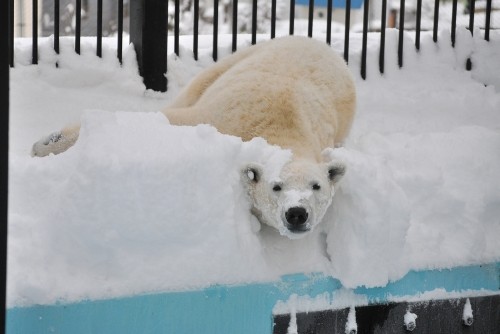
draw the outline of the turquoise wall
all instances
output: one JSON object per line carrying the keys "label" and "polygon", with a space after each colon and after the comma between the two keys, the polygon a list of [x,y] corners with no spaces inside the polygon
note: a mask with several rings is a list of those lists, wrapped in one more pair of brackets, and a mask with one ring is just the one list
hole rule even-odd
{"label": "turquoise wall", "polygon": [[[131,333],[220,334],[228,333],[241,334],[272,333],[272,309],[278,300],[287,300],[292,294],[313,296],[343,288],[338,280],[318,274],[310,275],[298,274],[283,277],[279,282],[233,286],[214,286],[197,291],[163,293],[97,301],[83,301],[78,303],[12,308],[7,311],[7,334],[22,333],[57,333],[86,334],[90,333],[121,334]],[[368,288],[362,287],[352,290],[357,294],[366,296],[370,303],[384,303],[388,296],[405,296],[441,288],[447,291],[482,290],[500,291],[500,263],[479,266],[460,267],[449,270],[433,270],[408,273],[405,277],[382,288]]]}

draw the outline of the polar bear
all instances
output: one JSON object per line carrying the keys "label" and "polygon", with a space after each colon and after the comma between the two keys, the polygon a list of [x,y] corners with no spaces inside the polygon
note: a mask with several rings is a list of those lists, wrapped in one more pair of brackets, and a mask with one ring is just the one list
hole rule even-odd
{"label": "polar bear", "polygon": [[[238,136],[247,141],[255,137],[262,137],[269,143],[292,151],[293,157],[282,169],[277,179],[267,179],[260,165],[252,163],[242,169],[241,178],[251,203],[251,211],[260,222],[276,228],[281,234],[293,239],[301,237],[318,225],[332,201],[336,184],[345,172],[345,165],[339,161],[325,161],[323,150],[340,145],[348,134],[355,114],[356,96],[354,81],[343,59],[324,43],[305,37],[289,36],[257,44],[237,52],[208,68],[195,77],[164,112],[172,125],[187,125],[210,124],[223,134]],[[61,153],[73,145],[78,138],[79,125],[56,132],[34,144],[32,154],[36,156]]]}

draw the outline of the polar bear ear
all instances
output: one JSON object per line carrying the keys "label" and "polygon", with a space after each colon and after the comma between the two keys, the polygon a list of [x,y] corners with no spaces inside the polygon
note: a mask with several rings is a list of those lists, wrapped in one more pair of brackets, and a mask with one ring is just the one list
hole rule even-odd
{"label": "polar bear ear", "polygon": [[244,180],[250,181],[253,183],[258,183],[262,176],[263,167],[258,164],[253,163],[248,165],[242,170],[242,176]]}
{"label": "polar bear ear", "polygon": [[346,171],[346,166],[343,162],[337,161],[333,162],[330,162],[327,166],[328,174],[328,178],[332,184],[336,183],[342,178]]}

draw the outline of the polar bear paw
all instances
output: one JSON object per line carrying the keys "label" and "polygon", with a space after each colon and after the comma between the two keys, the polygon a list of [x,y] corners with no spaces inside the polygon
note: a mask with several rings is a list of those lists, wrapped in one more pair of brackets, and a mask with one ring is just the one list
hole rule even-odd
{"label": "polar bear paw", "polygon": [[67,150],[75,142],[62,135],[64,134],[60,131],[51,134],[34,143],[31,153],[32,156],[41,157],[46,156],[50,154],[58,154],[63,152]]}

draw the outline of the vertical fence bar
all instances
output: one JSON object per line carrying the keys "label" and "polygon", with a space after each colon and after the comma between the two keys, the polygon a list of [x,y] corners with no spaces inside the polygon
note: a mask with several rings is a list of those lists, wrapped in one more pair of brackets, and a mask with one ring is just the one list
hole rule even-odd
{"label": "vertical fence bar", "polygon": [[117,47],[117,57],[121,65],[122,63],[122,56],[123,36],[123,0],[119,0],[118,3],[118,26]]}
{"label": "vertical fence bar", "polygon": [[271,5],[271,39],[273,39],[275,38],[276,30],[276,14],[277,0],[272,0]]}
{"label": "vertical fence bar", "polygon": [[294,33],[294,28],[295,10],[295,0],[290,0],[290,5],[289,24],[289,35],[293,35]]}
{"label": "vertical fence bar", "polygon": [[0,158],[0,190],[1,194],[0,199],[0,247],[1,257],[0,274],[1,278],[0,297],[2,308],[0,316],[0,327],[3,333],[6,327],[6,302],[7,270],[7,246],[8,224],[8,162],[9,140],[9,60],[11,56],[10,51],[10,31],[13,30],[13,22],[10,17],[11,13],[12,2],[3,0],[0,5],[0,34],[5,37],[0,38],[0,87],[2,87],[0,94]]}
{"label": "vertical fence bar", "polygon": [[179,45],[180,25],[180,0],[175,0],[174,3],[174,52],[178,57],[179,55]]}
{"label": "vertical fence bar", "polygon": [[252,3],[252,29],[251,34],[252,36],[251,41],[252,45],[256,44],[257,25],[257,4],[257,0],[253,0]]}
{"label": "vertical fence bar", "polygon": [[452,47],[455,47],[456,37],[456,28],[457,10],[457,4],[458,0],[453,0],[452,5],[452,12],[451,31],[451,37]]}
{"label": "vertical fence bar", "polygon": [[75,52],[80,55],[80,47],[81,27],[81,0],[76,0],[75,25]]}
{"label": "vertical fence bar", "polygon": [[422,4],[422,0],[417,0],[416,22],[415,42],[415,46],[417,50],[420,50],[420,43],[421,23],[421,16]]}
{"label": "vertical fence bar", "polygon": [[312,37],[313,33],[313,27],[314,9],[314,0],[309,0],[309,4],[308,21],[308,37]]}
{"label": "vertical fence bar", "polygon": [[[469,0],[469,6],[470,4],[469,11],[469,27],[468,27],[472,36],[473,36],[474,32],[474,25],[475,5],[475,0]],[[466,70],[470,71],[472,69],[472,65],[471,60],[472,59],[468,58],[466,64]]]}
{"label": "vertical fence bar", "polygon": [[331,45],[331,34],[332,18],[333,4],[333,0],[328,0],[327,3],[327,24],[326,41],[328,45]]}
{"label": "vertical fence bar", "polygon": [[434,10],[434,14],[433,33],[433,41],[436,42],[437,42],[438,38],[438,33],[439,15],[439,0],[435,0]]}
{"label": "vertical fence bar", "polygon": [[58,55],[59,53],[59,31],[60,11],[60,1],[58,0],[54,0],[54,50]]}
{"label": "vertical fence bar", "polygon": [[238,18],[238,0],[233,0],[232,15],[232,53],[236,52],[237,48],[237,44],[238,26],[237,20]]}
{"label": "vertical fence bar", "polygon": [[96,54],[98,57],[102,57],[102,26],[103,14],[102,7],[102,0],[98,0],[97,5],[97,41]]}
{"label": "vertical fence bar", "polygon": [[490,36],[489,38],[490,32],[491,15],[492,7],[492,0],[487,0],[486,10],[485,27],[485,40],[488,41],[490,40]]}
{"label": "vertical fence bar", "polygon": [[9,40],[8,44],[9,56],[9,61],[10,67],[14,67],[14,0],[9,0],[8,3],[8,24]]}
{"label": "vertical fence bar", "polygon": [[369,0],[364,0],[363,26],[362,39],[362,44],[361,65],[361,77],[366,80],[366,66],[367,44],[368,23],[369,9]]}
{"label": "vertical fence bar", "polygon": [[214,62],[215,61],[217,61],[218,57],[218,20],[219,4],[219,0],[214,0],[213,24],[213,50],[212,54]]}
{"label": "vertical fence bar", "polygon": [[37,0],[33,0],[32,3],[32,64],[37,64],[38,62],[38,2]]}
{"label": "vertical fence bar", "polygon": [[398,49],[398,64],[400,68],[403,66],[403,53],[404,33],[404,29],[405,9],[405,0],[401,0],[400,3],[400,9],[399,28]]}
{"label": "vertical fence bar", "polygon": [[381,74],[383,74],[385,70],[385,36],[387,16],[387,0],[383,0],[382,2],[381,29],[380,41],[379,62],[379,70]]}
{"label": "vertical fence bar", "polygon": [[475,0],[469,0],[469,12],[469,29],[471,33],[472,36],[474,32],[474,25],[475,7]]}
{"label": "vertical fence bar", "polygon": [[168,1],[162,0],[130,0],[130,40],[133,44],[137,55],[137,60],[140,73],[144,79],[144,83],[147,89],[152,89],[158,91],[166,91],[167,87],[167,79],[165,75],[167,71],[167,35]]}
{"label": "vertical fence bar", "polygon": [[199,32],[198,34],[199,24],[199,0],[194,0],[193,7],[193,21],[194,19],[193,26],[193,55],[195,60],[198,60],[198,38]]}
{"label": "vertical fence bar", "polygon": [[349,46],[350,26],[350,20],[351,4],[351,0],[346,0],[346,5],[345,24],[344,45],[344,59],[348,64],[349,56]]}

